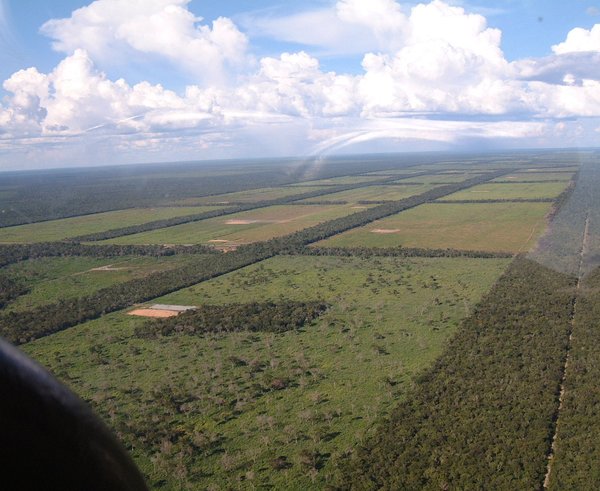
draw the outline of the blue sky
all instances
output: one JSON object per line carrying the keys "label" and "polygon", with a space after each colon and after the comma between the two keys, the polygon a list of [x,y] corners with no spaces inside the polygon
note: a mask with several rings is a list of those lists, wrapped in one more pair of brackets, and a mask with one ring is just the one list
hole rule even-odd
{"label": "blue sky", "polygon": [[600,35],[600,1],[525,0],[400,2],[393,0],[317,0],[302,1],[244,0],[217,2],[194,0],[18,0],[0,0],[0,169],[90,165],[184,159],[229,158],[372,151],[439,150],[564,146],[595,146],[600,130]]}

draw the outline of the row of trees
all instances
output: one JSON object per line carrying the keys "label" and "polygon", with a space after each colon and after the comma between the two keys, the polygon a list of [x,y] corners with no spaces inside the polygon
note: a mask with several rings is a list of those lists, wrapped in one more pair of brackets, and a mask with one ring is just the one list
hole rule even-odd
{"label": "row of trees", "polygon": [[26,260],[44,257],[64,257],[79,256],[109,258],[123,256],[152,256],[156,257],[169,256],[180,254],[217,254],[214,248],[200,245],[188,246],[137,245],[87,245],[76,243],[54,242],[46,243],[18,244],[0,245],[0,267]]}
{"label": "row of trees", "polygon": [[337,489],[540,489],[544,479],[567,344],[575,291],[575,279],[518,257],[458,331],[434,366],[416,380],[413,392],[381,423],[373,437],[338,465]]}
{"label": "row of trees", "polygon": [[225,333],[239,331],[260,331],[280,333],[291,330],[296,330],[311,322],[327,310],[328,305],[322,302],[304,302],[284,301],[277,303],[270,302],[260,303],[254,302],[246,304],[204,305],[171,318],[152,320],[136,328],[135,333],[138,337],[147,338],[153,338],[172,335],[179,333],[191,335],[201,335],[207,333]]}
{"label": "row of trees", "polygon": [[12,275],[0,274],[0,309],[16,298],[28,292],[29,288],[22,280]]}
{"label": "row of trees", "polygon": [[370,247],[349,247],[345,248],[337,247],[306,247],[297,252],[302,255],[328,256],[357,257],[367,258],[372,257],[459,257],[482,258],[509,258],[514,255],[510,253],[451,249],[435,249],[409,248],[399,246],[395,247],[380,248]]}

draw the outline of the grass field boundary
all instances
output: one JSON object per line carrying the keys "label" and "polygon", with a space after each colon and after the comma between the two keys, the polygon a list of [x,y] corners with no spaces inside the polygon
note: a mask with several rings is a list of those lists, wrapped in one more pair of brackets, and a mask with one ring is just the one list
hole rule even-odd
{"label": "grass field boundary", "polygon": [[432,204],[464,204],[507,203],[553,203],[557,200],[554,198],[508,198],[504,199],[501,198],[497,199],[484,199],[462,200],[445,200],[443,199],[432,201]]}

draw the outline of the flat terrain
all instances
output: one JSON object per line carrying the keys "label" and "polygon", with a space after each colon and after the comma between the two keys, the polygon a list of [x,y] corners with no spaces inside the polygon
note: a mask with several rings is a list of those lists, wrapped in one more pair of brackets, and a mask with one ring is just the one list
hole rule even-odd
{"label": "flat terrain", "polygon": [[196,261],[202,256],[177,255],[179,256],[149,257],[121,257],[111,258],[71,257],[43,258],[33,259],[15,264],[5,268],[6,272],[24,280],[30,291],[14,300],[6,307],[4,311],[22,311],[61,300],[87,295],[104,288],[136,278],[141,278],[158,271],[162,271],[182,266],[191,261]]}
{"label": "flat terrain", "polygon": [[434,185],[442,183],[448,183],[461,182],[483,174],[479,173],[440,173],[438,174],[424,175],[407,178],[396,181],[398,183],[409,183],[413,182],[422,183],[430,185]]}
{"label": "flat terrain", "polygon": [[215,207],[197,206],[195,207],[164,207],[122,210],[49,221],[31,224],[0,228],[0,243],[24,243],[56,241],[71,237],[100,232],[116,228],[141,224],[152,221],[200,213],[216,209]]}
{"label": "flat terrain", "polygon": [[[371,258],[283,257],[275,258],[155,300],[159,302],[191,305],[287,299],[321,299],[331,304],[331,309],[312,326],[279,335],[257,332],[201,336],[176,335],[153,340],[136,338],[132,330],[146,321],[119,312],[24,346],[25,350],[64,379],[99,410],[134,448],[134,455],[154,487],[167,478],[165,489],[177,489],[178,478],[201,490],[212,484],[224,488],[238,488],[240,479],[248,485],[293,489],[321,488],[331,459],[363,438],[374,421],[411,388],[411,378],[433,362],[457,325],[506,267],[508,260]],[[171,436],[176,427],[178,435],[173,444],[143,442],[157,433]],[[320,472],[313,473],[306,457],[317,449]],[[285,456],[286,466],[274,471],[273,460]],[[285,380],[285,388],[274,390],[273,380]],[[192,441],[197,449],[189,456],[187,452]],[[181,410],[175,410],[170,400],[179,401]]]}
{"label": "flat terrain", "polygon": [[500,199],[534,199],[555,198],[566,188],[568,181],[556,183],[555,182],[539,183],[491,183],[479,185],[453,194],[444,198],[446,200],[465,200]]}
{"label": "flat terrain", "polygon": [[475,203],[471,204],[426,204],[374,222],[366,226],[349,231],[320,242],[316,245],[327,247],[391,247],[396,246],[443,249],[448,248],[467,250],[514,252],[526,251],[533,246],[546,227],[546,215],[550,209],[550,203]]}
{"label": "flat terrain", "polygon": [[314,191],[325,190],[330,186],[304,186],[300,189],[293,187],[281,186],[283,187],[260,188],[260,189],[208,196],[200,198],[187,198],[186,200],[178,202],[178,204],[187,204],[191,203],[200,205],[207,204],[247,203],[252,203],[260,201],[276,199],[309,192]]}
{"label": "flat terrain", "polygon": [[378,176],[343,176],[345,177],[340,177],[316,180],[299,182],[292,185],[294,187],[316,186],[323,185],[341,185],[362,183],[379,180],[382,178]]}
{"label": "flat terrain", "polygon": [[514,182],[527,181],[570,181],[574,175],[574,173],[564,172],[521,172],[507,175],[493,180],[492,182],[497,181],[510,181]]}
{"label": "flat terrain", "polygon": [[435,187],[431,185],[375,185],[323,195],[316,198],[310,198],[299,202],[324,201],[346,201],[350,203],[356,203],[359,201],[393,201],[402,199],[422,193]]}
{"label": "flat terrain", "polygon": [[279,205],[234,214],[133,235],[124,236],[101,242],[119,244],[204,244],[235,245],[269,239],[275,237],[288,234],[322,222],[354,213],[360,210],[348,205]]}

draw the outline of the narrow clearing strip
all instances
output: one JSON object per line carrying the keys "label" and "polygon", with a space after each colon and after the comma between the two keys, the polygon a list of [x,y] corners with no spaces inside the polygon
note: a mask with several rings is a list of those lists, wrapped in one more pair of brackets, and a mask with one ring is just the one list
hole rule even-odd
{"label": "narrow clearing strip", "polygon": [[565,382],[570,360],[573,333],[575,325],[575,318],[577,310],[577,303],[581,284],[583,268],[583,260],[587,251],[589,238],[589,209],[586,215],[585,226],[582,239],[582,243],[579,258],[578,274],[577,278],[576,291],[574,298],[568,341],[560,386],[558,401],[558,405],[554,421],[554,426],[552,432],[552,441],[548,456],[547,470],[543,485],[543,489],[548,489],[556,452],[556,443],[559,429],[560,415],[563,408],[565,389]]}

